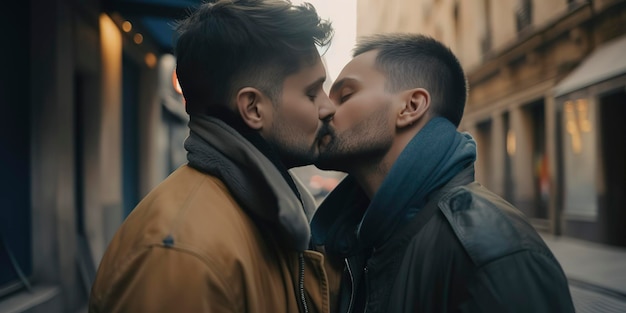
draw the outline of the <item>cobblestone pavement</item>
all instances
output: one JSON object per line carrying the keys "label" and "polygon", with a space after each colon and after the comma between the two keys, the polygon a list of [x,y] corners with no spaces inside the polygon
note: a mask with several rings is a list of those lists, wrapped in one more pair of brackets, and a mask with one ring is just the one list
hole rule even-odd
{"label": "cobblestone pavement", "polygon": [[564,237],[557,237],[542,234],[545,241],[561,264],[570,283],[570,289],[577,313],[601,313],[626,312],[626,248],[615,247]]}

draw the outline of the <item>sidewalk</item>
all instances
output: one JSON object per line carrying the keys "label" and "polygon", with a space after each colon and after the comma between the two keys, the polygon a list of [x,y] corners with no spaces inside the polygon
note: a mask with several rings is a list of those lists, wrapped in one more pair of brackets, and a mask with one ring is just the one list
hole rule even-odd
{"label": "sidewalk", "polygon": [[609,246],[562,236],[558,237],[541,233],[543,238],[560,263],[570,283],[570,288],[576,309],[578,313],[592,312],[596,313],[609,312],[626,312],[626,248]]}

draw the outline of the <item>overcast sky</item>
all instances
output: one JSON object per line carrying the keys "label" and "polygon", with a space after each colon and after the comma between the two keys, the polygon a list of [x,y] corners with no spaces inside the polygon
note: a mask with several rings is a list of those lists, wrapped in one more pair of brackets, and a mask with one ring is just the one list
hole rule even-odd
{"label": "overcast sky", "polygon": [[304,2],[308,2],[315,6],[318,13],[323,19],[327,19],[331,21],[334,28],[335,32],[331,45],[324,56],[326,60],[328,68],[328,75],[331,80],[335,79],[343,67],[351,58],[351,53],[356,41],[356,0],[292,0],[292,3],[297,4]]}

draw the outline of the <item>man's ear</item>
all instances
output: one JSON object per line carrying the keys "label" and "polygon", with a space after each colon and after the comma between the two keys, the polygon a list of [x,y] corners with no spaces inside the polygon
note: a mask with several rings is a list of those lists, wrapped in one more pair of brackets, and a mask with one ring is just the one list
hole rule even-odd
{"label": "man's ear", "polygon": [[235,100],[236,109],[237,109],[244,122],[252,129],[260,130],[263,126],[263,117],[266,109],[264,106],[266,101],[268,101],[264,94],[257,89],[252,87],[243,87],[237,94]]}
{"label": "man's ear", "polygon": [[408,90],[403,94],[404,98],[404,105],[398,115],[396,126],[399,128],[403,128],[413,124],[426,115],[431,103],[430,95],[427,90],[420,88],[416,88],[414,89]]}

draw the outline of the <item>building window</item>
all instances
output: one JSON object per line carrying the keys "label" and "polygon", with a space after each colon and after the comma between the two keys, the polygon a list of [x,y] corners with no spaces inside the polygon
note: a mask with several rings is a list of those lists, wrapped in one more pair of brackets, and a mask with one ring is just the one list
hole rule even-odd
{"label": "building window", "polygon": [[570,10],[574,8],[578,1],[576,0],[567,0],[567,3],[568,7]]}
{"label": "building window", "polygon": [[139,184],[140,168],[139,151],[139,105],[140,99],[139,95],[140,67],[129,57],[125,53],[122,60],[123,78],[122,127],[124,136],[122,138],[122,176],[123,208],[125,217],[131,212],[138,203],[140,199]]}
{"label": "building window", "polygon": [[[0,103],[2,103],[2,112],[0,119],[0,196],[2,203],[0,210],[0,297],[28,285],[28,280],[32,274],[31,201],[31,109],[29,105],[31,98],[29,84],[30,78],[30,71],[22,66],[31,62],[29,54],[22,51],[30,51],[29,36],[29,27],[20,28],[7,32],[6,40],[12,43],[13,49],[1,49],[0,56],[3,60],[12,60],[4,63],[3,70],[7,78],[0,87]],[[5,14],[4,19],[8,18],[6,25],[30,24],[27,14]],[[24,5],[21,9],[28,9],[28,5]],[[19,9],[14,12],[29,11]]]}
{"label": "building window", "polygon": [[455,26],[455,30],[457,33],[458,34],[459,32],[461,20],[460,22],[460,6],[457,0],[454,4],[453,11],[454,22]]}
{"label": "building window", "polygon": [[484,12],[485,28],[483,36],[480,42],[481,54],[485,57],[487,53],[491,50],[492,46],[491,23],[491,5],[489,0],[484,0]]}
{"label": "building window", "polygon": [[531,0],[520,0],[516,12],[516,21],[517,31],[520,32],[527,28],[527,27],[531,25],[532,21],[532,4]]}
{"label": "building window", "polygon": [[[29,107],[21,105],[8,105],[4,110],[4,115],[0,124],[0,146],[4,150],[0,154],[0,170],[2,174],[2,179],[0,183],[0,195],[3,201],[0,211],[0,296],[28,284],[28,279],[32,271],[31,246],[30,160],[30,130]],[[6,103],[21,103],[19,88],[13,88],[14,97],[0,97],[8,100]]]}

